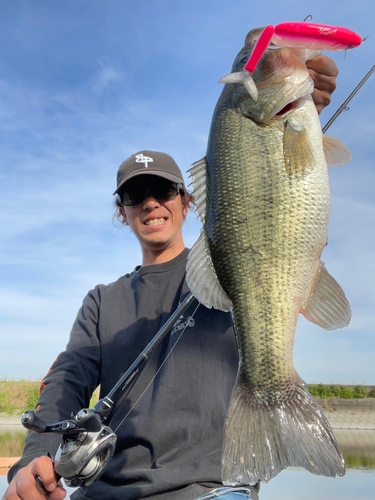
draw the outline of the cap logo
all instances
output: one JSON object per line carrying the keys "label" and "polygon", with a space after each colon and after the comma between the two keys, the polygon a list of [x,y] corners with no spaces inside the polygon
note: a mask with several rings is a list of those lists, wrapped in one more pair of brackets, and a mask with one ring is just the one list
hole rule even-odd
{"label": "cap logo", "polygon": [[148,168],[148,162],[153,162],[153,159],[149,157],[145,156],[141,153],[141,154],[136,155],[136,162],[139,163],[143,163],[145,164],[145,168]]}

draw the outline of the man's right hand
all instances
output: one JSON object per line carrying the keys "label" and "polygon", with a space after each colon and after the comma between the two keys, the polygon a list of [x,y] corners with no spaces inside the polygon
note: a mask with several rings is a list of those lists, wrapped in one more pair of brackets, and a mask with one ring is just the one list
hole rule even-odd
{"label": "man's right hand", "polygon": [[[46,456],[42,456],[33,460],[29,465],[19,470],[11,482],[4,495],[1,500],[43,500],[47,498],[50,500],[63,500],[66,495],[66,491],[62,486],[61,482],[57,482],[54,470],[53,464],[50,458]],[[49,494],[44,493],[36,480],[38,475]]]}

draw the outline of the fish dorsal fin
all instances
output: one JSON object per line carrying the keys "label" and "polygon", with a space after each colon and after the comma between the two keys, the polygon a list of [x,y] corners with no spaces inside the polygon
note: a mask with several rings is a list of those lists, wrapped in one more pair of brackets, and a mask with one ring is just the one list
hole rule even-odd
{"label": "fish dorsal fin", "polygon": [[336,138],[329,136],[323,135],[323,147],[326,160],[328,166],[335,167],[339,167],[349,163],[351,160],[352,156],[348,149]]}
{"label": "fish dorsal fin", "polygon": [[351,317],[351,311],[349,303],[341,287],[336,281],[328,272],[321,261],[315,288],[314,286],[308,302],[300,312],[305,318],[327,330],[332,330],[345,327],[349,324]]}
{"label": "fish dorsal fin", "polygon": [[220,285],[212,262],[209,250],[205,231],[202,228],[201,234],[189,253],[187,267],[186,281],[191,291],[198,301],[208,308],[215,308],[226,312],[230,311],[232,305],[231,301]]}
{"label": "fish dorsal fin", "polygon": [[303,174],[307,168],[314,164],[314,154],[312,146],[307,134],[306,129],[302,126],[298,127],[293,125],[288,119],[285,124],[283,139],[283,145],[284,161],[285,167],[289,175]]}
{"label": "fish dorsal fin", "polygon": [[207,161],[205,157],[200,160],[192,164],[192,168],[188,170],[191,180],[191,184],[190,184],[193,188],[194,202],[196,206],[202,223],[205,224],[206,212],[206,204],[207,182],[207,170],[208,166]]}

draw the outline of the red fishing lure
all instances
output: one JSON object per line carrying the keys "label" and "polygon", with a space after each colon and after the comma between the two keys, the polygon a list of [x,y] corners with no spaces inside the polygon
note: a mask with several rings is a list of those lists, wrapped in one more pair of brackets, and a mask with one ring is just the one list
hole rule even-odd
{"label": "red fishing lure", "polygon": [[275,28],[271,24],[263,30],[259,37],[248,61],[244,67],[244,69],[252,73],[254,72],[257,65],[259,61],[267,49],[272,38],[273,37]]}
{"label": "red fishing lure", "polygon": [[344,50],[357,47],[361,44],[362,38],[354,32],[346,28],[312,23],[300,22],[289,22],[276,25],[272,38],[272,42],[278,45],[304,48],[320,50]]}
{"label": "red fishing lure", "polygon": [[247,62],[242,71],[232,73],[221,78],[218,83],[226,83],[230,84],[239,83],[243,84],[253,99],[257,102],[258,96],[258,90],[252,76],[260,60],[272,41],[277,46],[295,47],[318,50],[344,50],[357,47],[361,44],[362,40],[360,36],[354,32],[345,28],[319,24],[302,22],[291,22],[289,23],[281,23],[275,26],[269,25],[262,31]]}
{"label": "red fishing lure", "polygon": [[362,38],[354,32],[346,28],[320,24],[301,22],[287,22],[278,24],[274,28],[271,24],[263,30],[253,50],[249,59],[244,68],[248,72],[253,73],[259,61],[267,49],[271,41],[278,46],[286,46],[320,50],[344,50],[357,47],[361,44]]}

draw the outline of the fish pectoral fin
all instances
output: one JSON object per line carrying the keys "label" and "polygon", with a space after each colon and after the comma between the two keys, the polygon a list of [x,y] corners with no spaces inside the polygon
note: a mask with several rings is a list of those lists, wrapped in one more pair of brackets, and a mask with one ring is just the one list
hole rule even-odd
{"label": "fish pectoral fin", "polygon": [[239,83],[243,84],[250,95],[255,102],[257,102],[259,96],[257,87],[252,77],[250,72],[244,70],[237,72],[231,73],[222,77],[218,83],[222,83],[229,84]]}
{"label": "fish pectoral fin", "polygon": [[283,148],[285,168],[289,175],[294,175],[303,174],[307,168],[314,164],[314,154],[312,146],[307,134],[306,130],[303,126],[299,127],[295,126],[288,119],[285,124],[283,139]]}
{"label": "fish pectoral fin", "polygon": [[200,237],[194,245],[189,253],[187,265],[186,281],[191,291],[198,301],[208,308],[213,308],[228,312],[230,311],[232,304],[228,296],[222,288],[219,282],[213,265],[208,246],[206,235],[202,228]]}
{"label": "fish pectoral fin", "polygon": [[323,135],[323,148],[326,160],[328,166],[333,167],[339,167],[344,165],[350,163],[352,156],[348,149],[343,145],[339,139],[329,136]]}
{"label": "fish pectoral fin", "polygon": [[192,164],[192,168],[188,170],[189,175],[191,179],[191,182],[189,186],[193,186],[194,204],[196,205],[202,224],[205,224],[206,212],[207,184],[207,174],[208,164],[205,156],[200,160]]}
{"label": "fish pectoral fin", "polygon": [[351,317],[351,311],[349,303],[341,287],[336,281],[328,272],[321,261],[316,284],[312,291],[311,295],[308,302],[300,312],[308,320],[318,325],[327,330],[332,330],[345,327],[349,324]]}

